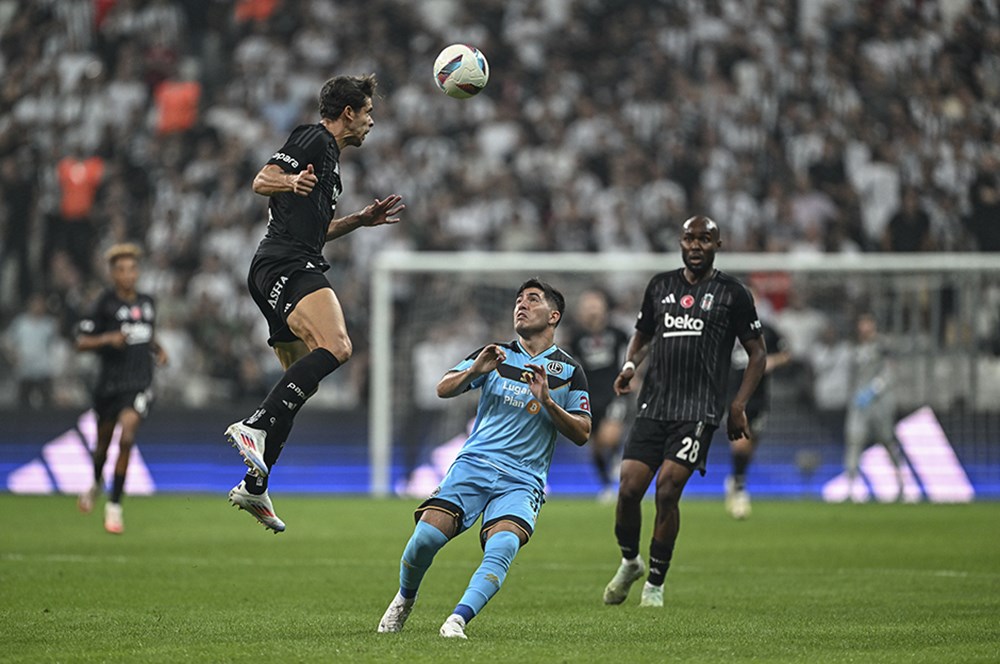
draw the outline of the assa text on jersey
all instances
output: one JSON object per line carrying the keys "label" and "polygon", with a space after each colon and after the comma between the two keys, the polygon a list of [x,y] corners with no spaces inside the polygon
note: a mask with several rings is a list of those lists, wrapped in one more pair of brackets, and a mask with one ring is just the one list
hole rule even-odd
{"label": "assa text on jersey", "polygon": [[299,162],[288,154],[281,152],[277,152],[272,156],[272,160],[282,161],[289,164],[293,168],[299,168]]}

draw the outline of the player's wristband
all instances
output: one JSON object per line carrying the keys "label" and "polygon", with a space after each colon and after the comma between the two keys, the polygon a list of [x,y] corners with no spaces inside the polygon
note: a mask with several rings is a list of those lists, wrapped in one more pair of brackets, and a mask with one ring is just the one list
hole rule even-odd
{"label": "player's wristband", "polygon": [[621,372],[623,372],[630,369],[634,372],[636,369],[636,364],[632,361],[626,361],[621,368]]}

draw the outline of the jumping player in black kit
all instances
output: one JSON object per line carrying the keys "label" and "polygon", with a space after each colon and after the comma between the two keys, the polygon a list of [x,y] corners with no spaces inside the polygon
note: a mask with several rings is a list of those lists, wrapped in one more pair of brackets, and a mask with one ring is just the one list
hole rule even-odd
{"label": "jumping player in black kit", "polygon": [[253,180],[253,192],[269,197],[269,221],[266,233],[251,262],[248,279],[249,292],[266,318],[270,334],[268,341],[286,371],[257,409],[245,419],[228,426],[225,438],[239,451],[250,471],[229,493],[229,502],[253,515],[264,526],[276,533],[285,530],[285,524],[277,517],[267,491],[267,478],[290,432],[295,414],[316,390],[321,380],[351,358],[352,348],[341,305],[324,273],[331,267],[322,254],[324,244],[360,228],[397,223],[403,206],[399,194],[376,200],[359,212],[343,217],[335,217],[337,199],[343,191],[339,166],[340,150],[348,146],[360,147],[372,127],[373,96],[377,82],[374,76],[339,76],[326,81],[319,95],[320,122],[295,128],[283,147],[274,154]]}
{"label": "jumping player in black kit", "polygon": [[618,363],[625,353],[629,339],[627,334],[610,323],[609,311],[610,305],[608,295],[599,289],[590,289],[581,294],[577,309],[578,327],[568,345],[570,352],[582,366],[589,380],[592,414],[592,459],[601,485],[600,500],[612,501],[615,495],[612,480],[613,463],[622,435],[627,405],[624,398],[615,394],[613,383],[618,371]]}
{"label": "jumping player in black kit", "polygon": [[741,385],[728,410],[728,436],[731,440],[748,435],[745,406],[764,372],[766,350],[753,300],[747,288],[736,279],[714,268],[715,251],[722,245],[718,225],[706,216],[694,216],[684,222],[680,242],[684,268],[655,275],[647,286],[624,365],[615,380],[616,393],[628,394],[636,369],[649,354],[650,362],[638,401],[638,413],[624,451],[614,532],[623,555],[621,565],[604,591],[605,604],[621,604],[626,598],[632,584],[646,572],[639,552],[642,498],[657,471],[655,520],[650,551],[649,576],[642,593],[640,606],[663,606],[663,581],[669,567],[680,525],[679,502],[684,487],[695,469],[703,474],[711,437],[723,417],[729,368],[734,340],[738,338],[748,353],[748,362]]}
{"label": "jumping player in black kit", "polygon": [[94,479],[91,488],[78,497],[78,508],[85,513],[91,512],[103,486],[103,470],[115,428],[120,425],[119,453],[114,472],[112,491],[105,506],[104,528],[111,534],[121,534],[124,530],[121,502],[131,450],[141,421],[148,413],[152,400],[153,362],[163,366],[168,360],[167,354],[155,339],[155,303],[151,296],[136,292],[141,250],[134,244],[117,244],[106,252],[112,286],[101,293],[88,315],[79,322],[76,346],[79,351],[96,351],[100,359],[100,372],[94,391],[94,407],[97,417],[97,441],[93,456]]}

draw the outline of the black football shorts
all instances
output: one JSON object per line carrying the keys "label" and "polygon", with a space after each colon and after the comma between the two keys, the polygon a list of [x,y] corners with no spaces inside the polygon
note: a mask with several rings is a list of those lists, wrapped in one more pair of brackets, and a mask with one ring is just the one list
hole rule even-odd
{"label": "black football shorts", "polygon": [[94,400],[94,408],[99,422],[117,419],[118,415],[127,408],[134,409],[144,420],[148,415],[154,399],[152,390],[148,388],[143,390],[132,390],[109,395],[96,396]]}
{"label": "black football shorts", "polygon": [[712,437],[717,427],[703,422],[683,421],[668,421],[643,418],[637,418],[632,427],[623,454],[623,459],[631,459],[643,462],[655,471],[666,458],[693,470],[697,470],[704,476],[706,461]]}
{"label": "black football shorts", "polygon": [[248,286],[251,296],[267,320],[269,331],[268,344],[272,346],[276,343],[297,341],[297,338],[287,325],[287,316],[301,299],[311,293],[324,288],[332,288],[321,268],[312,261],[295,256],[290,257],[254,256],[248,276]]}

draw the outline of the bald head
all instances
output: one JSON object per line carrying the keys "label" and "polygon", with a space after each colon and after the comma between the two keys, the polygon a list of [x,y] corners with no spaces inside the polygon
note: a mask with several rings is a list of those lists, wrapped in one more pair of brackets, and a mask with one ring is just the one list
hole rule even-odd
{"label": "bald head", "polygon": [[691,217],[685,221],[682,227],[684,231],[692,230],[694,232],[709,231],[713,236],[717,241],[720,237],[720,230],[715,221],[708,217],[703,215],[697,215]]}
{"label": "bald head", "polygon": [[721,244],[719,227],[711,218],[701,215],[696,215],[685,221],[682,228],[680,243],[682,251],[682,257],[689,280],[695,282],[713,274],[715,254]]}

